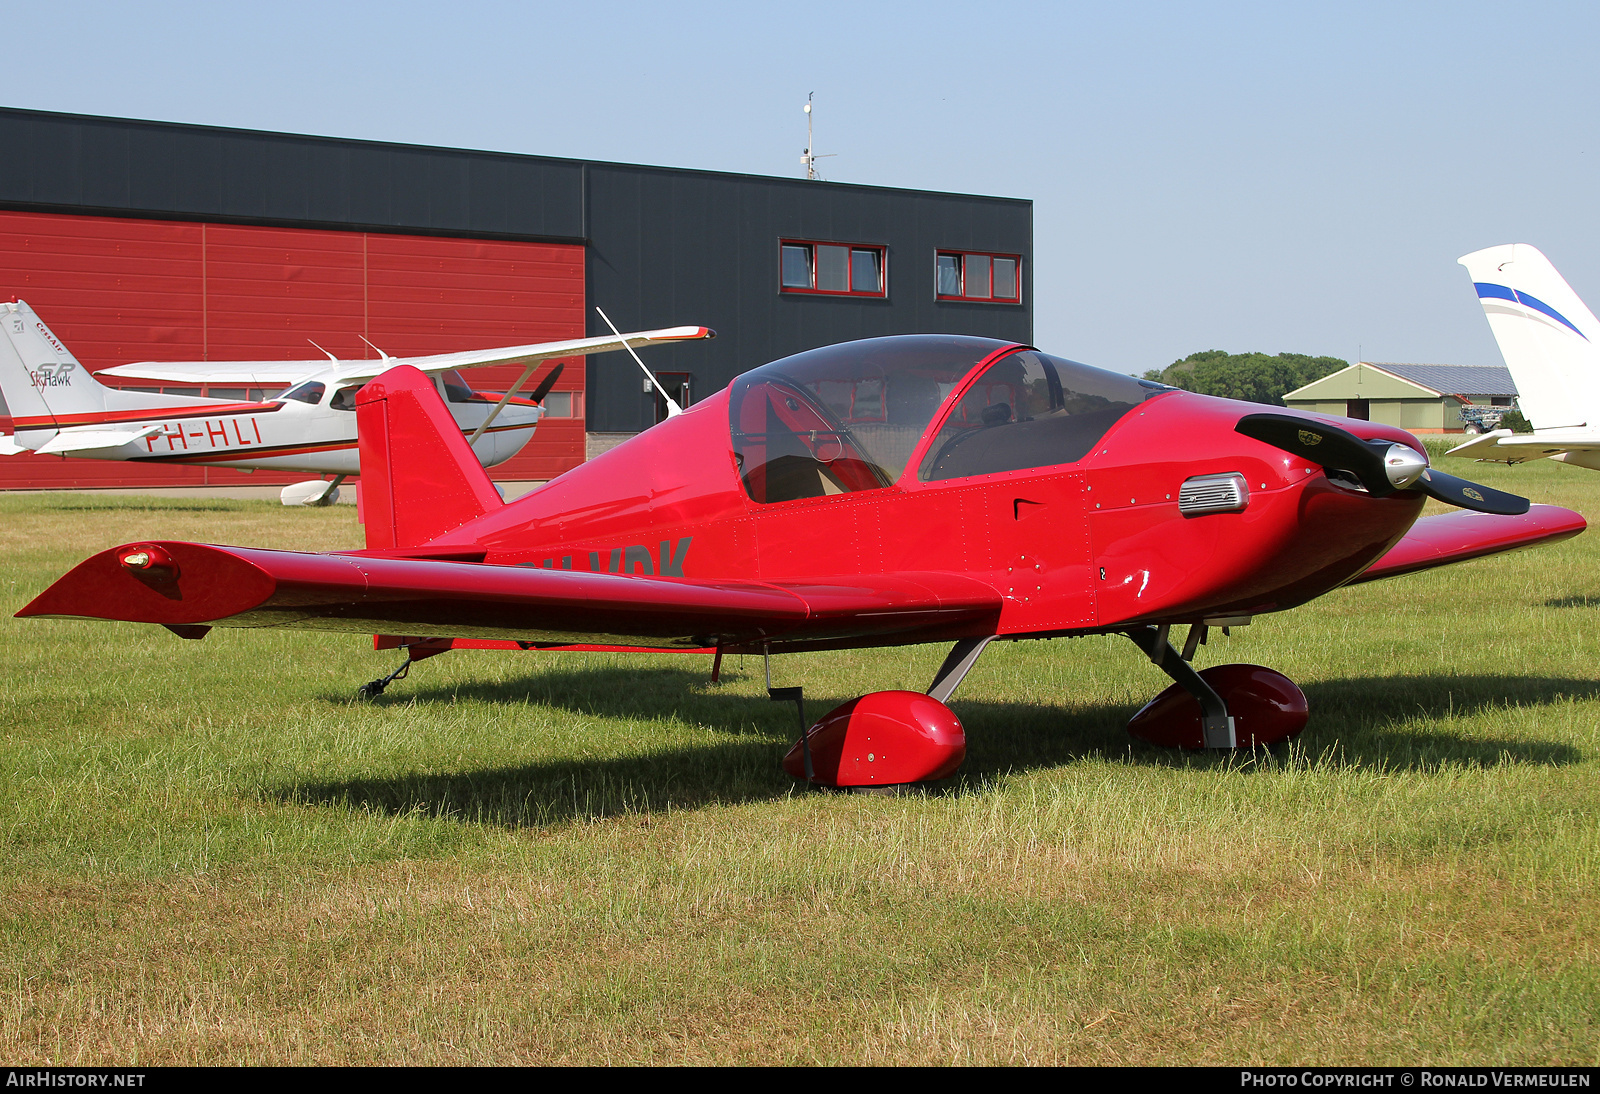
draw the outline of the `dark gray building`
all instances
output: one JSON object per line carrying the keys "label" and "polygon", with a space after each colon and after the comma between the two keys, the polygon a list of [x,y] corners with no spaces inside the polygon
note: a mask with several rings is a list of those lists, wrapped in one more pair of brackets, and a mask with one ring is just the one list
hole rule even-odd
{"label": "dark gray building", "polygon": [[[695,399],[719,389],[741,372],[791,352],[849,339],[904,332],[949,332],[1030,341],[1032,329],[1032,204],[1029,200],[953,194],[7,109],[0,111],[0,210],[68,216],[93,216],[572,245],[581,250],[585,334],[605,333],[596,304],[625,330],[694,323],[717,329],[716,341],[652,350],[648,364]],[[582,406],[589,432],[626,433],[651,425],[659,409],[633,362],[614,354],[588,359]],[[26,279],[14,262],[3,272]]]}

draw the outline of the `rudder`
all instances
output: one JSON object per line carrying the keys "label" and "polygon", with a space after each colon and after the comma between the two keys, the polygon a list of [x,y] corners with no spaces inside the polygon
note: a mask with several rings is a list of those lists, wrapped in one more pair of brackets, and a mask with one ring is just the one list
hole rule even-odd
{"label": "rudder", "polygon": [[490,478],[473,453],[454,418],[427,377],[415,367],[402,365],[388,370],[364,386],[356,395],[362,513],[368,549],[415,547],[429,543],[504,504]]}
{"label": "rudder", "polygon": [[0,389],[19,432],[32,429],[52,429],[75,423],[81,416],[106,410],[106,390],[63,344],[24,301],[0,304]]}

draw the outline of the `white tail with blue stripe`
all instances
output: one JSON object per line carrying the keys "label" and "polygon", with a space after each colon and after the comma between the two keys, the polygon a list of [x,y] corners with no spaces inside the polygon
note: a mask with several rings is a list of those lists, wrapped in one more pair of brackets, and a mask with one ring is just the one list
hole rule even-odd
{"label": "white tail with blue stripe", "polygon": [[1459,262],[1467,268],[1493,333],[1517,387],[1521,412],[1537,430],[1580,428],[1600,429],[1600,323],[1539,249],[1527,244],[1508,244],[1484,249],[1462,257]]}

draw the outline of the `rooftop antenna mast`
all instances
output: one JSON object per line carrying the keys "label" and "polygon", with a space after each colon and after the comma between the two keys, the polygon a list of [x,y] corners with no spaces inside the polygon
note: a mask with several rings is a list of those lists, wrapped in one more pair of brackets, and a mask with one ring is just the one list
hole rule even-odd
{"label": "rooftop antenna mast", "polygon": [[812,98],[815,92],[811,92],[803,109],[807,117],[807,144],[801,156],[801,162],[805,169],[805,177],[812,181],[821,181],[821,177],[817,169],[815,161],[820,158],[827,158],[837,154],[828,154],[820,155],[814,154]]}

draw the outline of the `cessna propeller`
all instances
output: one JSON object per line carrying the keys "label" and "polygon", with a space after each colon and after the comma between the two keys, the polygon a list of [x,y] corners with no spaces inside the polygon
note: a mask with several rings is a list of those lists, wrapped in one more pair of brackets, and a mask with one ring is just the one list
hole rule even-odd
{"label": "cessna propeller", "polygon": [[563,371],[564,363],[558,363],[541,381],[529,397],[532,402],[541,403]]}
{"label": "cessna propeller", "polygon": [[1499,515],[1520,515],[1529,512],[1530,500],[1438,471],[1429,466],[1425,455],[1406,445],[1385,440],[1367,441],[1339,427],[1284,414],[1260,413],[1245,415],[1235,427],[1237,432],[1324,467],[1337,482],[1340,472],[1352,478],[1374,498],[1412,489],[1445,503],[1475,511]]}

